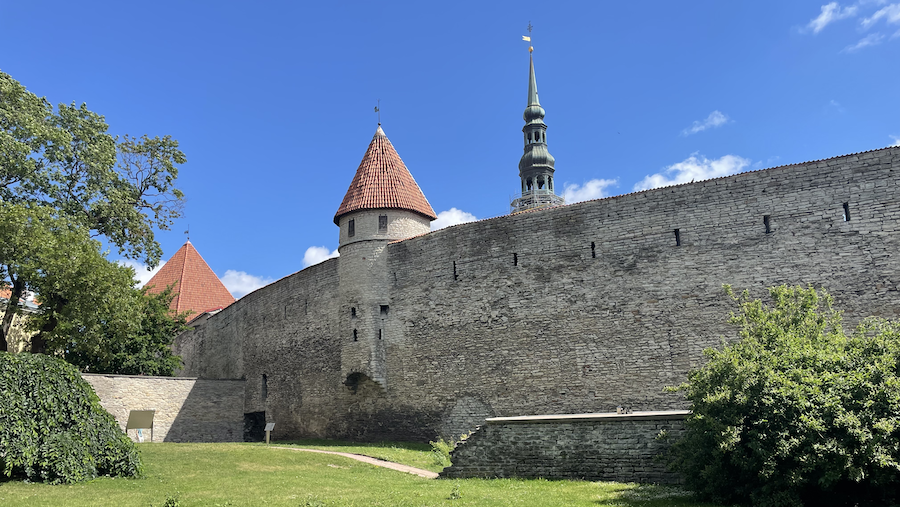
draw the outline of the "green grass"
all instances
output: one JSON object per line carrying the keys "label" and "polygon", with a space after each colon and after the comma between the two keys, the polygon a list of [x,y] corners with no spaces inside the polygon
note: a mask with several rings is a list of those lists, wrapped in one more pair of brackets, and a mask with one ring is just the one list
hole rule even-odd
{"label": "green grass", "polygon": [[283,442],[273,442],[272,445],[283,446],[293,446],[314,449],[358,454],[388,461],[399,463],[434,472],[440,472],[444,467],[436,458],[429,444],[405,442],[356,443],[332,440],[322,440],[311,439]]}
{"label": "green grass", "polygon": [[[168,498],[177,498],[177,507],[208,506],[490,506],[608,506],[653,507],[671,506],[700,507],[686,493],[672,488],[613,483],[533,480],[432,480],[369,465],[343,457],[270,448],[257,444],[157,444],[140,444],[145,466],[144,478],[137,479],[117,479],[103,478],[84,484],[52,486],[9,481],[0,483],[0,505],[5,507],[20,506],[164,506]],[[391,444],[377,451],[376,446],[354,444],[344,446],[324,445],[316,446],[331,450],[368,450],[366,454],[411,457],[405,464],[415,466],[429,453],[425,449],[403,444]]]}

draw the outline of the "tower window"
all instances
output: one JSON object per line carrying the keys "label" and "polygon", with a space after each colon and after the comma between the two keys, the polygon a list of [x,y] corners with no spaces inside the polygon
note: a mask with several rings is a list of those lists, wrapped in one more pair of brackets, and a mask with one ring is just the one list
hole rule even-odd
{"label": "tower window", "polygon": [[389,305],[380,305],[380,313],[381,317],[387,317],[389,312]]}
{"label": "tower window", "polygon": [[355,220],[351,218],[348,222],[348,229],[347,233],[348,237],[352,237],[355,236]]}
{"label": "tower window", "polygon": [[680,229],[674,229],[674,233],[676,246],[681,246]]}
{"label": "tower window", "polygon": [[261,398],[263,402],[267,401],[268,396],[267,375],[263,374],[261,380]]}
{"label": "tower window", "polygon": [[379,218],[378,227],[378,231],[379,233],[383,233],[387,232],[388,224],[388,219],[387,215],[380,215]]}
{"label": "tower window", "polygon": [[351,317],[356,319],[357,315],[356,307],[351,307]]}
{"label": "tower window", "polygon": [[844,201],[843,206],[843,217],[844,221],[850,221],[849,203]]}
{"label": "tower window", "polygon": [[513,253],[513,258],[514,266],[517,266],[518,264],[518,260],[517,253]]}
{"label": "tower window", "polygon": [[764,215],[764,219],[765,233],[767,234],[771,233],[771,230],[770,215]]}
{"label": "tower window", "polygon": [[592,241],[590,245],[591,249],[591,256],[592,258],[596,258],[595,243],[593,242]]}
{"label": "tower window", "polygon": [[382,328],[381,330],[380,328],[378,331],[378,339],[381,340],[382,340],[383,332]]}
{"label": "tower window", "polygon": [[354,342],[358,341],[358,333],[357,329],[354,329],[353,332],[353,340]]}

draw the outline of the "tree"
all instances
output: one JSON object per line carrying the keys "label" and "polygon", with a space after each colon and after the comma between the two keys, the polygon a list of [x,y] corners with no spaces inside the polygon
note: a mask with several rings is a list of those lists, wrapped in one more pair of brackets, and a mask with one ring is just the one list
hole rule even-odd
{"label": "tree", "polygon": [[[107,133],[108,127],[103,117],[82,106],[60,104],[55,112],[48,101],[33,94],[7,74],[0,72],[0,201],[6,204],[25,206],[84,228],[90,235],[102,237],[118,248],[121,255],[156,266],[162,253],[154,235],[155,229],[167,229],[181,213],[183,194],[173,186],[178,173],[177,165],[187,161],[172,137],[114,137]],[[49,266],[35,266],[15,256],[33,257],[33,251],[40,247],[32,238],[5,234],[17,241],[6,249],[5,266],[16,265],[19,271],[6,270],[0,283],[5,283],[11,293],[0,328],[0,344],[5,351],[6,333],[26,288],[32,281],[29,274],[49,272]]]}
{"label": "tree", "polygon": [[704,498],[719,502],[771,506],[794,505],[889,505],[900,499],[900,324],[874,318],[865,319],[849,337],[841,327],[841,313],[832,308],[832,299],[823,289],[781,286],[770,289],[771,307],[750,298],[747,292],[735,297],[740,309],[730,320],[740,328],[740,342],[706,351],[707,365],[690,373],[687,382],[677,388],[685,391],[694,411],[687,421],[687,435],[672,447],[672,466],[684,475],[686,485]]}

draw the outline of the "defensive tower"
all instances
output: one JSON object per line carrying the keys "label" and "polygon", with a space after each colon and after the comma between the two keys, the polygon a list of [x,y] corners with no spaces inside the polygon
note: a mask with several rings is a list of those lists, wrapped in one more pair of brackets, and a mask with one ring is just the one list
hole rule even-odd
{"label": "defensive tower", "polygon": [[435,213],[379,124],[378,128],[334,217],[335,224],[339,226],[339,289],[341,305],[340,329],[342,344],[341,366],[345,382],[352,389],[370,380],[386,388],[385,343],[391,338],[390,282],[387,268],[385,248],[389,242],[430,232],[430,221],[437,219]]}
{"label": "defensive tower", "polygon": [[524,153],[519,162],[519,172],[521,183],[521,196],[512,201],[511,208],[512,213],[540,207],[564,204],[564,199],[554,193],[554,170],[555,159],[549,152],[547,145],[546,133],[547,127],[543,120],[545,112],[540,104],[535,76],[533,57],[533,46],[529,46],[529,53],[530,65],[527,106],[523,115],[525,124],[523,128],[524,138]]}

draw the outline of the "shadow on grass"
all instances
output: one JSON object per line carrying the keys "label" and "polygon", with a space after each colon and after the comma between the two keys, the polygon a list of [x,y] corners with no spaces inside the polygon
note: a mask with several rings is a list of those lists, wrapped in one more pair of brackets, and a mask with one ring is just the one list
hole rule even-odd
{"label": "shadow on grass", "polygon": [[397,442],[391,441],[362,443],[358,442],[324,439],[304,439],[300,440],[292,440],[278,441],[277,445],[290,445],[314,447],[348,447],[371,448],[397,448],[418,451],[424,451],[428,452],[432,450],[429,444],[413,442]]}
{"label": "shadow on grass", "polygon": [[607,483],[604,489],[608,496],[598,499],[595,503],[602,506],[633,507],[667,507],[671,506],[698,507],[715,507],[714,504],[700,503],[691,492],[677,486],[641,484]]}

